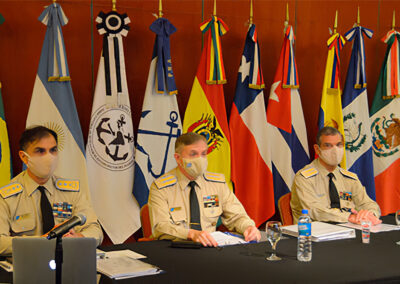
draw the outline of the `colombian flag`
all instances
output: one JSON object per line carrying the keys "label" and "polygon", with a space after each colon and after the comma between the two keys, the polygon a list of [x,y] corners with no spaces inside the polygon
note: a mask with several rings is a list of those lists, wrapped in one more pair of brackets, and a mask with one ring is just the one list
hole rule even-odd
{"label": "colombian flag", "polygon": [[2,98],[1,93],[1,82],[0,84],[0,187],[5,185],[9,183],[12,174],[11,171],[11,159],[9,143],[7,128],[5,120],[4,110]]}
{"label": "colombian flag", "polygon": [[183,132],[196,132],[206,137],[208,144],[208,171],[214,172],[223,173],[230,188],[232,188],[231,182],[230,139],[225,106],[224,93],[222,84],[226,82],[225,73],[223,65],[220,36],[224,34],[228,28],[222,20],[214,16],[213,18],[201,25],[202,31],[207,34],[207,42],[203,50],[184,117],[183,128]]}
{"label": "colombian flag", "polygon": [[[328,54],[326,64],[323,86],[320,110],[319,114],[318,127],[320,129],[326,126],[330,126],[339,130],[344,138],[343,116],[342,112],[340,80],[340,52],[345,43],[345,39],[338,33],[336,33],[330,37],[327,42],[328,48]],[[346,168],[346,158],[345,154],[340,165],[342,168]]]}

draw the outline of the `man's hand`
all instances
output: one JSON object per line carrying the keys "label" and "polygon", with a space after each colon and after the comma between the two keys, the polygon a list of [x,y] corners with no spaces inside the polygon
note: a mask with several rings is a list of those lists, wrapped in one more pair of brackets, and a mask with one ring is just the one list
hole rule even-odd
{"label": "man's hand", "polygon": [[213,238],[209,232],[205,231],[201,231],[190,229],[187,238],[195,242],[200,242],[203,246],[207,247],[208,246],[212,246],[217,247],[218,245],[214,238]]}
{"label": "man's hand", "polygon": [[261,237],[260,231],[254,226],[249,226],[244,232],[243,234],[246,242],[255,241],[260,241]]}
{"label": "man's hand", "polygon": [[74,229],[70,229],[68,233],[64,234],[63,237],[69,237],[73,238],[84,237],[81,233],[76,232]]}
{"label": "man's hand", "polygon": [[366,219],[370,221],[372,225],[376,225],[382,223],[382,220],[381,220],[374,215],[371,211],[365,210],[361,210],[357,212],[355,209],[351,209],[351,214],[348,219],[349,222],[357,224],[361,224],[360,223],[362,219]]}

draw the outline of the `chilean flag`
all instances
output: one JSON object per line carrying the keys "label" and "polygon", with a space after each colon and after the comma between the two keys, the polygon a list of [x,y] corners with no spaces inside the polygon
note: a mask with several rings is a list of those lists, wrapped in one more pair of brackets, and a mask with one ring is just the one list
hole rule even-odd
{"label": "chilean flag", "polygon": [[274,82],[271,87],[269,100],[267,108],[267,120],[270,127],[268,129],[269,133],[268,137],[272,146],[271,154],[274,184],[274,196],[276,201],[283,195],[289,192],[292,185],[295,173],[309,163],[309,155],[306,129],[299,90],[298,76],[293,47],[295,38],[292,26],[288,25],[286,28],[284,40],[281,52],[277,70],[275,74]]}
{"label": "chilean flag", "polygon": [[273,183],[271,161],[270,142],[268,138],[268,126],[267,122],[263,89],[264,85],[260,61],[260,52],[258,43],[256,27],[252,23],[247,34],[236,85],[236,91],[230,118],[231,148],[232,172],[232,178],[235,188],[235,193],[245,208],[248,214],[255,222],[257,227],[274,215],[275,211],[274,206],[274,200]]}

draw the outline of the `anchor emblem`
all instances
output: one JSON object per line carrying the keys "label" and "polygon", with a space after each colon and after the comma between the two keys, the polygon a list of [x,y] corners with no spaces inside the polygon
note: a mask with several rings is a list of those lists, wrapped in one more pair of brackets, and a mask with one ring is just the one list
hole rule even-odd
{"label": "anchor emblem", "polygon": [[[147,156],[147,167],[148,171],[155,179],[159,177],[165,173],[170,145],[173,138],[178,138],[181,134],[181,130],[176,122],[179,117],[178,113],[175,111],[170,111],[170,121],[167,121],[166,124],[169,128],[169,132],[164,133],[155,131],[148,130],[138,129],[138,135],[141,134],[161,136],[168,137],[165,150],[162,167],[159,173],[155,173],[153,170],[153,166],[151,162],[150,155],[146,151],[142,145],[137,144],[137,150],[141,152]],[[142,117],[145,117],[151,111],[142,111]]]}

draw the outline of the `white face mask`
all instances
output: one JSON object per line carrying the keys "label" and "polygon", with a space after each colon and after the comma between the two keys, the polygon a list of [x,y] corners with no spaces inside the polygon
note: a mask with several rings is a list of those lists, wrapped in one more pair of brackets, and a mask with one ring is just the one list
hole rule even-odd
{"label": "white face mask", "polygon": [[27,165],[30,171],[36,176],[40,178],[48,178],[54,173],[55,169],[57,166],[58,159],[58,155],[54,155],[50,153],[44,154],[46,155],[36,156],[32,156],[32,157],[25,152],[23,153],[28,157],[28,161]]}
{"label": "white face mask", "polygon": [[326,150],[322,150],[319,146],[320,152],[320,153],[319,157],[326,163],[331,166],[337,166],[342,161],[344,152],[344,147],[340,147],[334,146],[331,148]]}
{"label": "white face mask", "polygon": [[208,162],[207,157],[199,157],[190,159],[184,158],[182,158],[182,162],[183,162],[182,166],[189,175],[195,179],[201,175],[206,171],[208,164]]}

